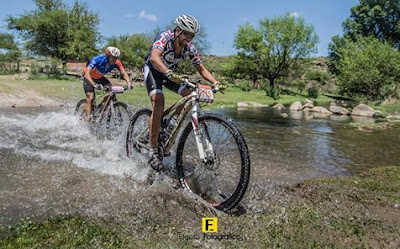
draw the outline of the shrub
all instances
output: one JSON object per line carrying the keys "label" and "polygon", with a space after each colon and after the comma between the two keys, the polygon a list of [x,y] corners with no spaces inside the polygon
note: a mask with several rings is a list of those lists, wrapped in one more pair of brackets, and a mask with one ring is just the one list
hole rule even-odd
{"label": "shrub", "polygon": [[309,98],[317,99],[319,95],[319,91],[317,87],[313,86],[311,88],[310,86],[307,90],[307,94]]}
{"label": "shrub", "polygon": [[273,98],[275,100],[279,99],[280,97],[280,91],[278,87],[274,87],[268,86],[270,87],[266,87],[265,90],[267,96]]}
{"label": "shrub", "polygon": [[306,78],[310,80],[314,80],[318,82],[323,85],[325,85],[329,79],[329,75],[327,73],[320,71],[310,71],[306,73]]}
{"label": "shrub", "polygon": [[236,84],[236,85],[240,90],[245,91],[250,91],[254,88],[247,82],[249,81],[242,81]]}

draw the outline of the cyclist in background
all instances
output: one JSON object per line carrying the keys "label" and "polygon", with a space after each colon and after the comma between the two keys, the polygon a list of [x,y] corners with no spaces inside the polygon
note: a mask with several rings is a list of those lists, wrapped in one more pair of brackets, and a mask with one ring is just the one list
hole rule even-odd
{"label": "cyclist in background", "polygon": [[153,111],[149,121],[149,138],[150,142],[149,163],[153,169],[158,171],[163,169],[162,158],[157,149],[157,143],[160,130],[161,121],[164,109],[164,96],[162,90],[163,84],[167,88],[179,94],[184,97],[188,95],[192,92],[182,84],[184,78],[173,71],[181,60],[188,58],[192,63],[203,78],[221,89],[224,88],[203,65],[196,48],[191,42],[194,37],[200,28],[198,21],[193,16],[182,14],[176,18],[174,30],[167,30],[158,34],[153,43],[150,51],[146,58],[144,69],[144,79],[151,102]]}
{"label": "cyclist in background", "polygon": [[92,58],[88,63],[84,70],[84,80],[83,85],[86,97],[86,102],[85,111],[89,121],[90,119],[92,106],[92,102],[95,96],[94,89],[102,90],[106,86],[111,86],[111,83],[104,75],[116,68],[119,70],[128,85],[128,89],[132,89],[132,83],[122,64],[118,58],[120,55],[120,50],[115,47],[107,47],[105,51],[107,55],[99,55]]}

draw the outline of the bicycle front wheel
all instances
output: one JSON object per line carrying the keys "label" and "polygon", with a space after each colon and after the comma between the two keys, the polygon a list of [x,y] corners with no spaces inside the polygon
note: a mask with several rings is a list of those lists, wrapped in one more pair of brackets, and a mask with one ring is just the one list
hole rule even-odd
{"label": "bicycle front wheel", "polygon": [[[198,148],[192,123],[188,123],[182,134],[178,145],[176,159],[176,165],[179,179],[182,186],[192,192],[200,196],[219,210],[227,211],[233,208],[240,202],[244,195],[249,184],[250,172],[250,157],[246,143],[244,138],[237,127],[227,118],[218,114],[206,114],[198,118],[198,124],[200,135],[199,140],[205,151],[206,156],[206,160],[200,159],[199,155]],[[211,142],[212,151],[207,150],[209,142]]]}
{"label": "bicycle front wheel", "polygon": [[126,140],[126,148],[127,156],[131,158],[135,157],[135,153],[143,154],[148,151],[148,138],[149,140],[148,133],[148,129],[149,119],[152,113],[151,109],[144,108],[139,110],[134,114],[129,123],[127,135]]}
{"label": "bicycle front wheel", "polygon": [[82,119],[86,119],[86,115],[87,117],[85,110],[86,103],[86,99],[81,99],[77,104],[74,111],[74,115]]}

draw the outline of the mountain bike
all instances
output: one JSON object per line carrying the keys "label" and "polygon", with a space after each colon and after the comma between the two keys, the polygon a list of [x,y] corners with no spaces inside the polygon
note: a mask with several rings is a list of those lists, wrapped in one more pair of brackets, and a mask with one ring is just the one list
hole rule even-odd
{"label": "mountain bike", "polygon": [[[250,156],[246,142],[238,127],[229,119],[223,115],[212,113],[203,113],[201,109],[202,105],[213,102],[215,93],[220,89],[205,84],[193,83],[186,79],[184,83],[193,92],[164,110],[158,144],[159,155],[165,157],[170,155],[175,143],[176,138],[180,135],[176,148],[175,168],[180,185],[191,192],[201,197],[218,210],[228,211],[238,205],[245,193],[249,183],[250,175]],[[128,157],[135,158],[140,154],[146,155],[150,148],[148,123],[152,110],[144,108],[137,111],[130,120],[127,134],[126,147]],[[185,116],[190,116],[190,120],[185,121]]]}
{"label": "mountain bike", "polygon": [[[103,94],[98,97],[103,99],[98,105],[96,104],[97,100],[96,96],[92,102],[92,113],[90,119],[92,123],[91,127],[95,129],[100,127],[105,124],[107,131],[119,129],[121,124],[128,121],[132,115],[132,111],[126,103],[117,100],[116,95],[124,92],[128,89],[120,86],[104,86]],[[87,120],[87,116],[85,110],[86,103],[86,99],[81,99],[78,103],[75,108],[74,115],[83,120]]]}

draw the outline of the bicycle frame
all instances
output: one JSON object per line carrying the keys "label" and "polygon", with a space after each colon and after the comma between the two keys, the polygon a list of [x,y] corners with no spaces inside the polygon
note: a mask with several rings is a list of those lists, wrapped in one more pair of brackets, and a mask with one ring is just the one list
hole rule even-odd
{"label": "bicycle frame", "polygon": [[112,101],[113,103],[113,97],[116,95],[111,92],[109,93],[108,93],[104,96],[102,102],[98,105],[101,106],[104,102],[104,104],[101,111],[100,110],[100,114],[97,118],[96,116],[95,122],[99,123],[102,122],[106,115],[108,107],[113,108]]}
{"label": "bicycle frame", "polygon": [[198,117],[202,114],[200,105],[197,99],[197,94],[195,90],[197,86],[186,79],[184,83],[192,89],[193,89],[192,93],[184,97],[180,100],[168,108],[164,111],[163,118],[169,115],[172,116],[181,105],[183,108],[179,115],[177,120],[177,124],[172,132],[171,136],[168,138],[163,147],[163,151],[165,155],[170,154],[170,151],[175,142],[177,136],[184,119],[190,110],[191,112],[191,121],[193,128],[194,133],[200,159],[206,163],[209,159],[206,155],[206,153],[213,152],[212,144],[209,140],[209,136],[205,136],[205,148],[203,148],[202,141],[202,133],[199,127]]}

